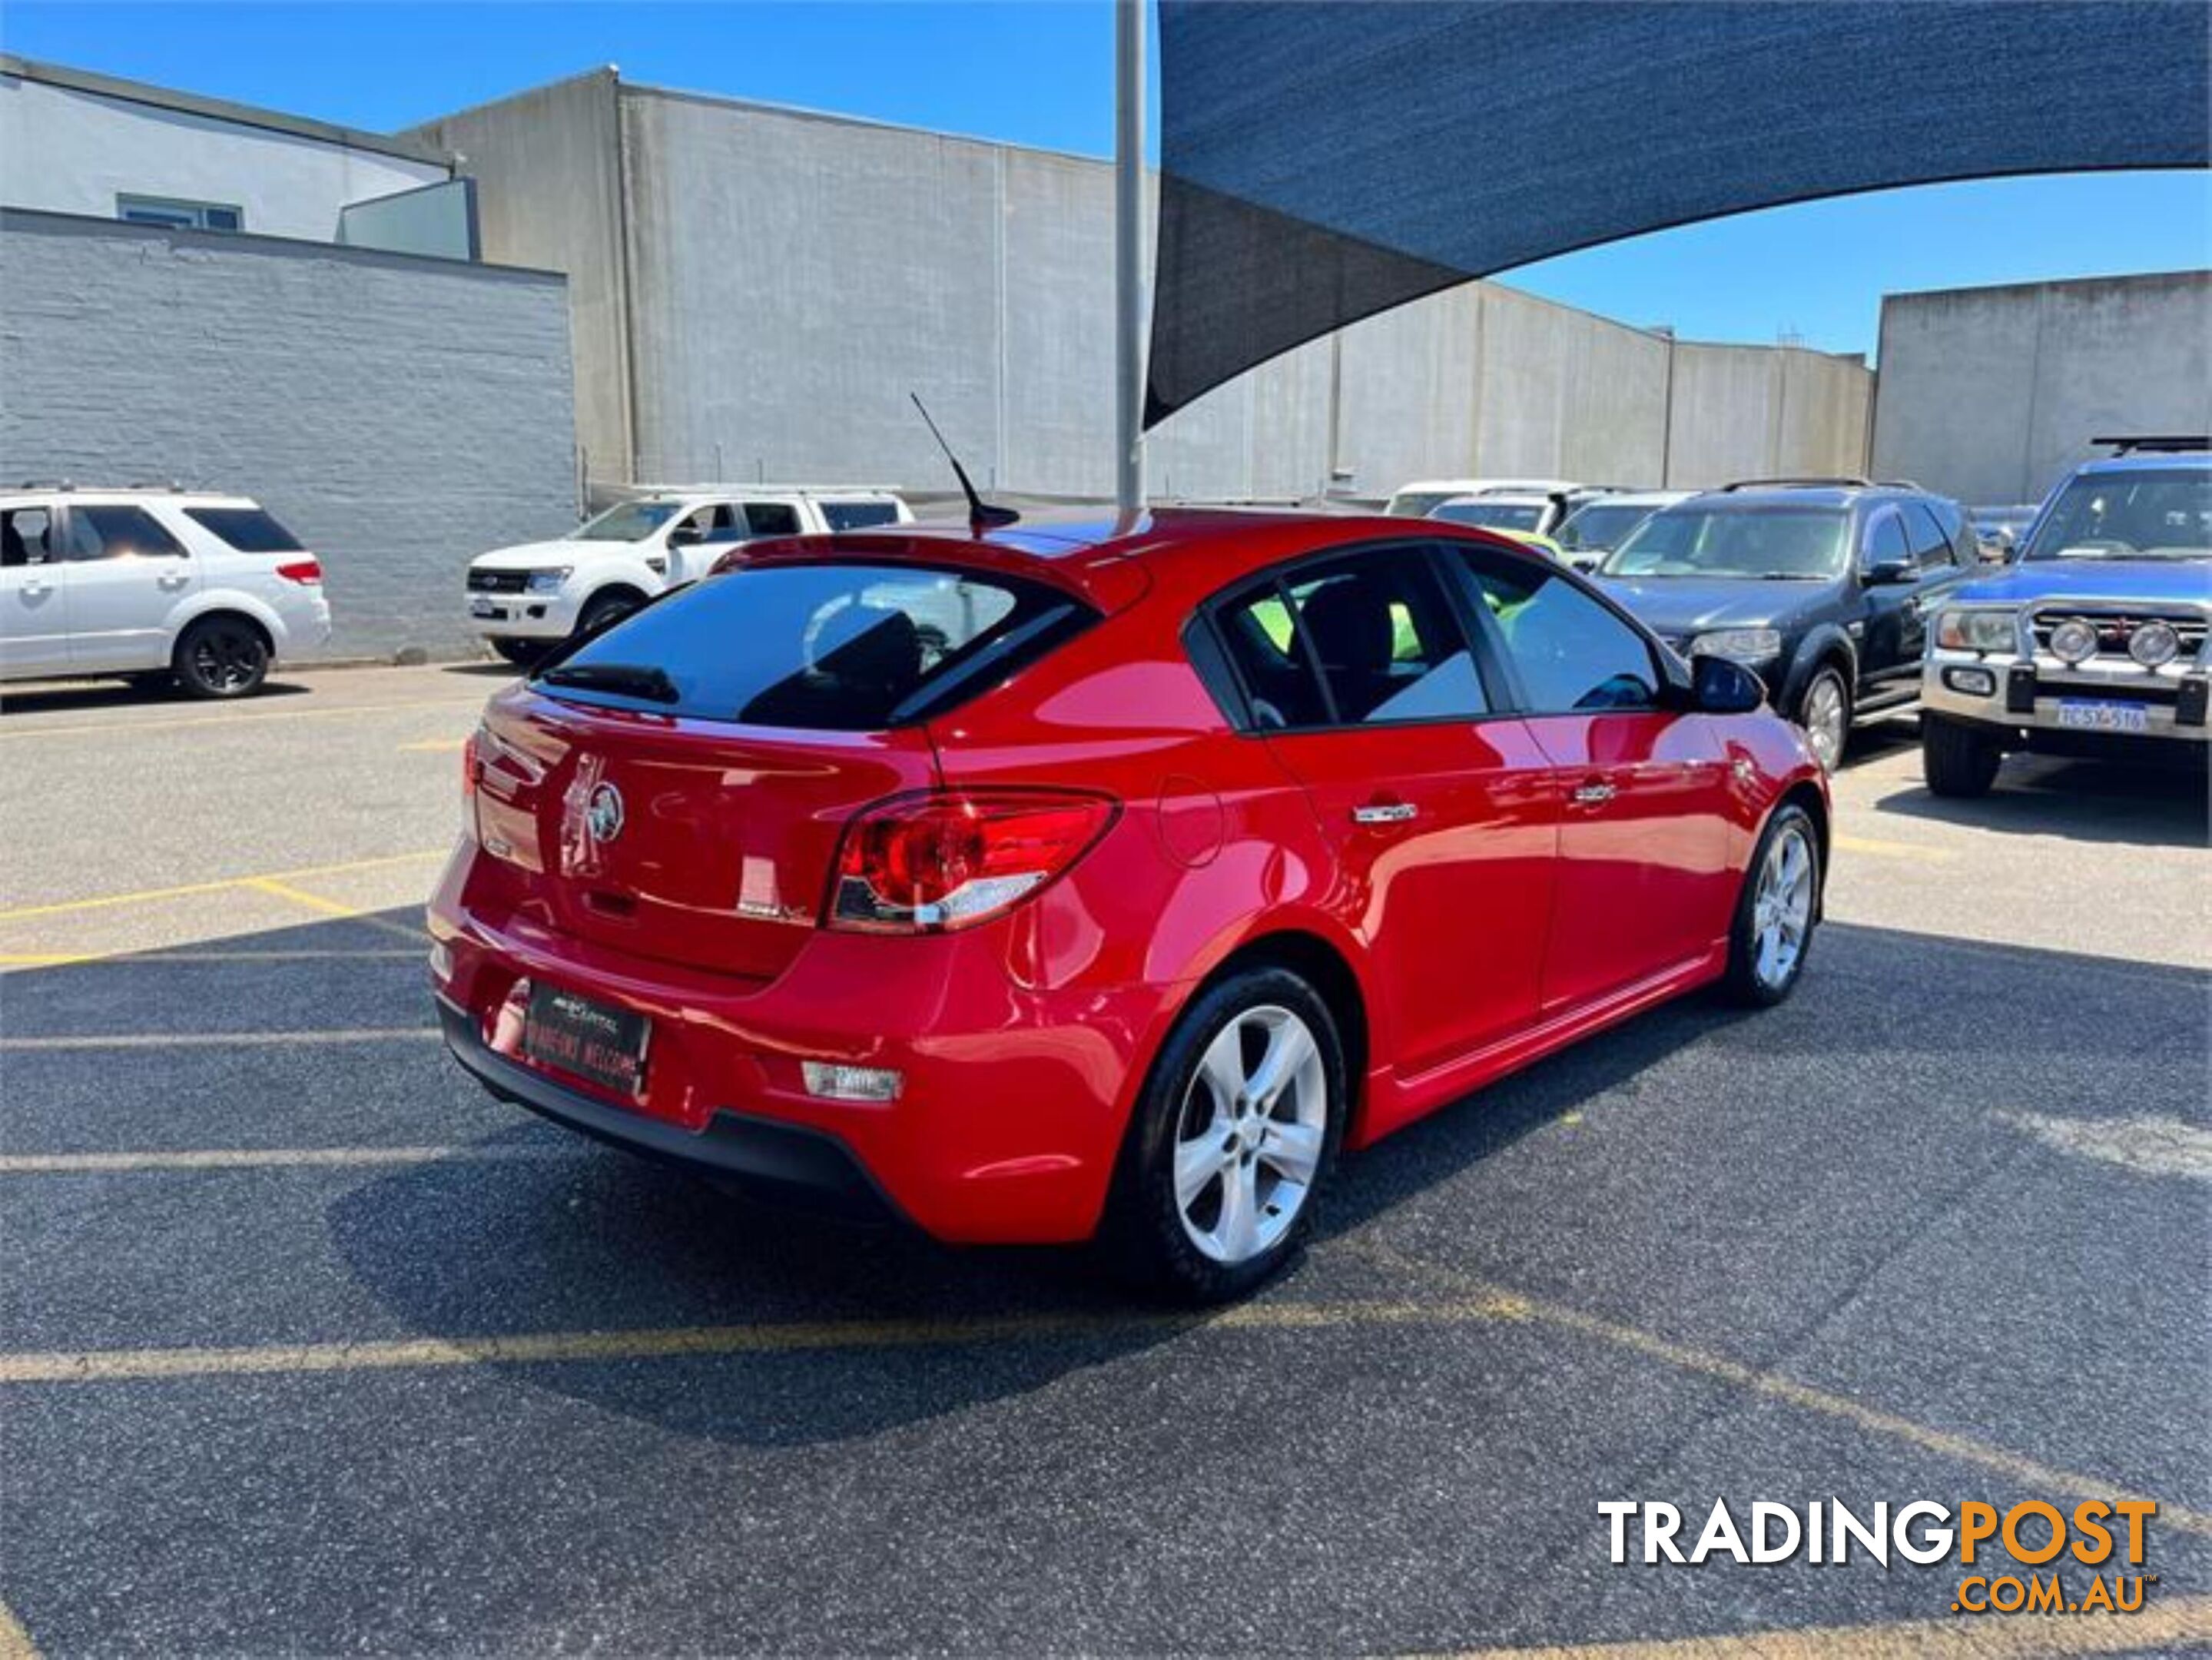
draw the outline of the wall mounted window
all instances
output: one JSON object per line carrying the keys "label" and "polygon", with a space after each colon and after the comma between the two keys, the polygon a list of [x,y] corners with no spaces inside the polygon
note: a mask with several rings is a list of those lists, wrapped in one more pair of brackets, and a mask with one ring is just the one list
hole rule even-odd
{"label": "wall mounted window", "polygon": [[118,194],[117,217],[126,222],[178,228],[233,232],[243,230],[243,210],[237,205],[152,197]]}

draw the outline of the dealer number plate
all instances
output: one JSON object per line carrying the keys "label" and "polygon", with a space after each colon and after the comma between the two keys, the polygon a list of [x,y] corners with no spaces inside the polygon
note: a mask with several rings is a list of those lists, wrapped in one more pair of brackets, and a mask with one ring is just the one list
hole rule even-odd
{"label": "dealer number plate", "polygon": [[627,1097],[641,1091],[651,1023],[647,1015],[614,1007],[549,985],[538,984],[532,988],[522,1039],[522,1052],[532,1061],[574,1075]]}

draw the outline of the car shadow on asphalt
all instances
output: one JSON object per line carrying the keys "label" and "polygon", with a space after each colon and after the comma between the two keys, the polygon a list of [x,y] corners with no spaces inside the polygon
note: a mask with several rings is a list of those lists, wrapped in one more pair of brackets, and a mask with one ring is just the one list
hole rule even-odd
{"label": "car shadow on asphalt", "polygon": [[27,682],[9,686],[0,695],[0,718],[39,714],[167,705],[217,709],[232,707],[246,707],[261,700],[311,695],[310,687],[271,678],[250,698],[234,700],[193,700],[172,681],[143,684],[118,680]]}
{"label": "car shadow on asphalt", "polygon": [[2008,758],[1989,794],[1975,798],[1942,798],[1923,788],[1901,790],[1880,800],[1876,812],[1930,820],[1960,827],[2091,842],[2201,848],[2212,840],[2212,797],[2203,769],[2132,768],[2102,763],[2030,757]]}
{"label": "car shadow on asphalt", "polygon": [[[404,1168],[349,1189],[327,1207],[329,1237],[351,1276],[415,1333],[458,1340],[499,1331],[526,1310],[530,1330],[664,1330],[851,1323],[855,1340],[776,1353],[723,1353],[690,1364],[529,1365],[510,1368],[541,1387],[691,1435],[764,1445],[844,1440],[1042,1388],[1064,1377],[1200,1330],[1212,1317],[1131,1292],[1090,1250],[950,1247],[903,1228],[858,1228],[729,1195],[683,1171],[581,1140],[515,1110],[516,1124],[481,1146],[557,1146],[573,1158],[454,1159]],[[1518,1073],[1341,1163],[1311,1250],[1263,1296],[1292,1304],[1375,1294],[1374,1270],[1329,1243],[1499,1152],[1662,1059],[1741,1017],[1703,995],[1654,1012]],[[864,1329],[890,1322],[909,1329],[981,1320],[1013,1323],[1006,1340],[872,1342]],[[440,1075],[465,1099],[477,1086],[449,1061]]]}
{"label": "car shadow on asphalt", "polygon": [[520,666],[501,660],[483,660],[451,664],[441,666],[441,672],[447,674],[472,678],[492,679],[518,679],[525,672]]}

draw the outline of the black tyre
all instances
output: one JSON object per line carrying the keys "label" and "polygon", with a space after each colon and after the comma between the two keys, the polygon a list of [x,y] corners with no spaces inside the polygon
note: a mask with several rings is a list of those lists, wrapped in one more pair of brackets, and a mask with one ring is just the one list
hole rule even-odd
{"label": "black tyre", "polygon": [[1824,770],[1832,774],[1840,766],[1851,727],[1853,696],[1843,673],[1832,665],[1816,670],[1801,693],[1794,719],[1805,732],[1810,749]]}
{"label": "black tyre", "polygon": [[1243,1297],[1273,1274],[1295,1254],[1312,1226],[1318,1199],[1341,1141],[1348,1098],[1342,1044],[1326,1002],[1305,980],[1285,969],[1258,967],[1233,975],[1206,990],[1183,1012],[1160,1052],[1138,1104],[1102,1231],[1102,1241],[1119,1271],[1142,1288],[1182,1301],[1209,1304]]}
{"label": "black tyre", "polygon": [[1820,837],[1809,812],[1794,803],[1784,803],[1771,815],[1746,873],[1729,934],[1729,954],[1724,988],[1730,1000],[1750,1007],[1772,1006],[1788,998],[1802,974],[1820,916],[1821,885]]}
{"label": "black tyre", "polygon": [[520,667],[528,668],[534,666],[548,649],[546,642],[514,638],[495,638],[489,642],[496,654],[506,661]]}
{"label": "black tyre", "polygon": [[617,591],[599,594],[587,601],[581,612],[576,631],[578,637],[589,637],[611,627],[638,608],[643,603],[641,598],[628,591]]}
{"label": "black tyre", "polygon": [[1933,714],[1923,714],[1921,722],[1921,744],[1925,781],[1932,793],[1942,797],[1967,798],[1982,796],[1991,787],[2002,760],[2002,746],[1986,733]]}
{"label": "black tyre", "polygon": [[226,613],[202,617],[185,628],[172,656],[174,678],[189,696],[203,699],[234,699],[253,694],[264,684],[270,662],[270,643],[258,624],[243,617]]}

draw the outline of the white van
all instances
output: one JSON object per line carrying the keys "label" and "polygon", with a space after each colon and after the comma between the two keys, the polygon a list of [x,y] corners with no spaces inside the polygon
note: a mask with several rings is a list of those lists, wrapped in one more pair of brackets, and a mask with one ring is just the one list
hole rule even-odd
{"label": "white van", "polygon": [[151,489],[96,489],[60,485],[0,492],[0,680],[118,677],[177,683],[195,697],[230,699],[258,691],[274,662],[327,642],[331,623],[319,560],[248,496]]}
{"label": "white van", "polygon": [[619,502],[560,538],[497,550],[474,559],[466,575],[467,621],[472,630],[509,661],[526,665],[577,632],[595,632],[660,593],[699,579],[733,545],[759,537],[830,532],[912,522],[913,515],[902,498],[886,490],[704,487],[657,489]]}

